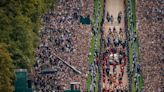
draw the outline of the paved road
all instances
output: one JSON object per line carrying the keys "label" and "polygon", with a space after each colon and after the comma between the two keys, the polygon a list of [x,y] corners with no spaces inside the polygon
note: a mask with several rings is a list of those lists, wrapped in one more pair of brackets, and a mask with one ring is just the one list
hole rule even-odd
{"label": "paved road", "polygon": [[[124,50],[122,51],[126,52],[126,49],[122,49],[122,47],[121,46],[115,47],[112,42],[114,38],[115,39],[118,39],[116,38],[123,40],[121,41],[125,41],[126,40],[126,36],[124,30],[125,30],[124,15],[124,8],[125,10],[124,4],[124,0],[106,0],[105,11],[105,18],[104,18],[105,20],[103,25],[104,35],[107,43],[108,41],[107,39],[110,35],[111,44],[108,48],[108,46],[104,49],[108,49],[111,48],[112,45],[112,48],[116,48],[118,50],[116,51]],[[124,73],[122,79],[122,85],[119,85],[118,78],[119,78],[119,74],[121,74],[120,66],[122,65],[116,65],[116,69],[115,69],[117,74],[116,77],[116,83],[111,85],[110,86],[108,80],[109,78],[107,75],[105,78],[106,82],[104,83],[102,78],[102,88],[114,90],[112,89],[115,89],[115,87],[120,88],[124,88],[128,86],[128,75],[126,69],[127,71],[127,62],[126,65],[124,67]],[[119,15],[120,11],[122,12],[121,17],[121,21],[119,24],[117,19],[118,17],[118,13]],[[111,17],[111,14],[113,18],[113,22],[107,20],[107,12],[110,17]],[[112,72],[113,66],[110,65],[110,74],[114,75],[114,74],[113,70]],[[117,52],[116,55],[113,57],[119,57],[119,55]],[[109,34],[109,29],[111,29],[111,34]],[[113,54],[109,54],[109,59],[110,57]],[[120,32],[120,27],[122,30],[122,32]],[[113,30],[115,27],[115,31]],[[118,86],[113,86],[116,85]],[[106,66],[105,67],[106,69]]]}

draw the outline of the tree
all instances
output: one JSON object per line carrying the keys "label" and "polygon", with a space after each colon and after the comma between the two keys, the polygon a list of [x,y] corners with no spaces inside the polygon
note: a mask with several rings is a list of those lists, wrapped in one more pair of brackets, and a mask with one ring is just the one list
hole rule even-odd
{"label": "tree", "polygon": [[14,73],[13,75],[14,70],[13,72],[14,67],[12,63],[12,58],[11,60],[10,55],[8,51],[7,52],[7,48],[6,45],[1,43],[0,46],[0,92],[12,92],[13,91],[12,80],[14,77]]}
{"label": "tree", "polygon": [[40,19],[42,14],[53,4],[53,0],[10,0],[6,1],[4,0],[0,2],[0,39],[0,44],[1,42],[5,43],[10,46],[8,50],[11,55],[11,59],[12,59],[16,68],[23,68],[30,69],[35,59],[35,48],[37,47],[38,39],[38,34],[40,27]]}
{"label": "tree", "polygon": [[13,70],[13,66],[14,64],[14,69],[17,68],[21,68],[30,70],[35,60],[35,50],[37,47],[39,30],[40,28],[40,19],[43,13],[53,5],[54,0],[0,0],[0,92],[12,92],[12,85],[14,72]]}

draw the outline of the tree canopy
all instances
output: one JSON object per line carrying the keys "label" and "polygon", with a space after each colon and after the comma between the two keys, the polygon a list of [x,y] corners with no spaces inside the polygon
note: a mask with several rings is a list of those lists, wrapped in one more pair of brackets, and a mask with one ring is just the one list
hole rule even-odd
{"label": "tree canopy", "polygon": [[2,43],[4,44],[0,43],[0,92],[12,92],[13,89],[12,84],[12,80],[14,77],[14,73],[13,75],[14,70],[13,72],[14,67],[11,61],[12,61],[10,57],[10,55],[8,51],[7,52],[7,48],[6,44]]}
{"label": "tree canopy", "polygon": [[[9,70],[14,67],[17,68],[30,69],[35,59],[35,50],[37,46],[38,40],[38,34],[40,27],[40,19],[43,13],[48,9],[54,4],[54,0],[0,0],[0,84],[3,83],[0,86],[0,92],[11,92],[12,90],[12,86],[10,90],[10,86],[9,89],[7,87],[6,91],[1,91],[1,87],[5,89],[6,85],[11,86],[11,81],[10,79],[12,74],[10,76],[10,73],[15,73],[14,72]],[[4,80],[6,84],[5,85],[3,84]],[[7,85],[6,80],[8,80],[8,84]],[[2,77],[3,79],[3,80],[1,79]]]}

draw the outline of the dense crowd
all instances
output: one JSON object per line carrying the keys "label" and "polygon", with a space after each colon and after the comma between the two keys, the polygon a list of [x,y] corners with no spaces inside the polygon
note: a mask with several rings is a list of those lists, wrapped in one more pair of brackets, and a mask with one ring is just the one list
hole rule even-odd
{"label": "dense crowd", "polygon": [[[105,52],[103,54],[103,60],[101,61],[102,67],[102,92],[128,92],[127,84],[125,83],[123,83],[127,81],[128,80],[124,79],[126,75],[125,75],[127,63],[127,45],[126,36],[124,30],[125,29],[120,27],[115,27],[113,23],[115,21],[117,21],[117,23],[119,26],[122,21],[122,17],[125,18],[122,15],[123,10],[118,13],[117,20],[114,20],[113,15],[108,12],[107,11],[106,17],[103,18],[103,20],[106,20],[105,24],[106,22],[109,26],[110,24],[107,35],[102,35],[102,44],[104,44]],[[103,31],[105,31],[105,25],[102,26],[104,26]],[[114,26],[111,26],[112,25]]]}
{"label": "dense crowd", "polygon": [[141,57],[142,62],[141,63],[144,80],[144,92],[163,92],[164,88],[163,70],[162,70],[164,63],[163,65],[164,57],[164,49],[161,47],[164,46],[163,42],[164,36],[164,32],[163,28],[164,20],[163,16],[164,14],[164,8],[163,10],[164,4],[164,0],[137,0],[137,24],[139,40],[140,45]]}
{"label": "dense crowd", "polygon": [[[70,89],[70,82],[80,82],[81,91],[82,90],[86,90],[86,77],[88,65],[88,61],[87,61],[90,42],[91,25],[81,25],[79,19],[82,14],[84,17],[88,16],[92,17],[93,9],[93,0],[87,0],[87,3],[82,0],[59,0],[54,10],[51,10],[43,16],[42,17],[42,27],[40,33],[40,42],[39,46],[36,51],[36,62],[34,65],[33,78],[34,84],[34,88],[36,91],[43,92],[63,92],[61,91]],[[74,71],[77,70],[81,72],[81,75]]]}
{"label": "dense crowd", "polygon": [[[88,57],[90,41],[91,31],[91,25],[81,25],[79,21],[80,16],[88,17],[92,17],[93,11],[93,0],[59,0],[58,4],[55,9],[48,12],[42,17],[42,27],[40,33],[40,43],[36,51],[36,63],[34,64],[33,79],[34,89],[38,92],[61,92],[65,89],[69,89],[70,82],[81,82],[80,86],[82,91],[86,90],[86,77],[88,69],[92,77],[92,82],[90,86],[90,91],[93,92],[96,86],[96,77],[98,66],[101,71],[99,71],[100,78],[104,84],[109,84],[111,87],[102,86],[104,92],[108,90],[114,90],[118,91],[119,89],[127,91],[127,88],[122,88],[123,78],[126,71],[125,67],[128,63],[127,62],[128,48],[126,39],[124,31],[122,31],[126,29],[121,28],[111,27],[108,29],[108,33],[107,37],[102,37],[102,43],[105,47],[105,52],[103,53],[103,57],[102,66],[98,65],[99,60],[96,52],[97,46],[97,39],[98,27],[100,12],[100,8],[98,11],[96,22],[92,30],[94,34],[95,45],[94,62],[90,64],[88,68]],[[163,47],[162,39],[164,39],[164,32],[162,28],[163,24],[163,15],[164,13],[162,4],[164,4],[164,0],[137,0],[137,27],[138,33],[134,32],[133,25],[134,23],[132,17],[133,15],[130,9],[130,5],[128,5],[127,11],[130,18],[130,22],[129,37],[128,41],[132,47],[132,71],[128,71],[128,77],[130,78],[134,77],[136,92],[138,92],[141,69],[143,74],[144,80],[144,92],[162,92],[164,84],[162,84],[163,78],[162,67],[162,63],[164,55],[162,45]],[[137,61],[139,56],[136,52],[137,47],[134,45],[137,41],[137,34],[139,37],[140,49],[142,58],[141,66]],[[103,20],[107,20],[108,24],[113,24],[114,18],[109,12]],[[117,21],[119,25],[122,21],[122,11],[118,13]],[[74,69],[70,68],[72,67],[81,72],[79,75]],[[132,79],[129,79],[128,84],[131,85]],[[101,82],[97,82],[100,84]]]}

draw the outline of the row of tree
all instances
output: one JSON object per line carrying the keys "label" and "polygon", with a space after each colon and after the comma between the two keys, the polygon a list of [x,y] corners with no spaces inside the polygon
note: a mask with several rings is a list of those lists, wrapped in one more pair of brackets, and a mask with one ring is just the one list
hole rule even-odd
{"label": "row of tree", "polygon": [[12,87],[14,76],[14,69],[21,68],[27,69],[31,69],[32,64],[33,65],[35,57],[35,50],[37,46],[40,26],[40,19],[44,12],[48,9],[55,3],[54,0],[0,0],[0,92],[12,92],[13,90],[13,85]]}

